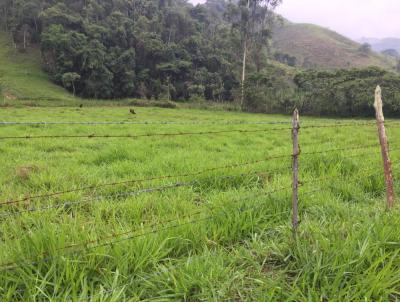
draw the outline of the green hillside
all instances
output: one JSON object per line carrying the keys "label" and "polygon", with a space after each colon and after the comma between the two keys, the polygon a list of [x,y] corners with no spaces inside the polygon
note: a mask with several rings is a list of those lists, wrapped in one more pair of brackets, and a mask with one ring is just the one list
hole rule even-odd
{"label": "green hillside", "polygon": [[296,57],[296,66],[309,69],[312,68],[324,69],[357,68],[375,66],[391,70],[394,66],[394,62],[374,52],[363,53],[359,49],[361,45],[331,30],[318,26],[310,24],[298,24],[285,22],[285,24],[276,28],[273,38],[273,47],[275,51]]}
{"label": "green hillside", "polygon": [[10,103],[14,100],[18,99],[27,100],[61,100],[70,101],[74,99],[72,95],[61,87],[52,83],[49,79],[48,75],[41,69],[41,59],[39,49],[30,48],[27,53],[18,52],[13,48],[10,40],[4,32],[0,32],[0,82],[2,89],[2,94],[6,101]]}

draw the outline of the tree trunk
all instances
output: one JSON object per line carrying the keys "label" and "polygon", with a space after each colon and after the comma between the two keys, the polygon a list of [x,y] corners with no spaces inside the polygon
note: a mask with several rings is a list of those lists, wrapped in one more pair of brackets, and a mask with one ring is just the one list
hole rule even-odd
{"label": "tree trunk", "polygon": [[[241,108],[243,111],[244,107],[245,90],[246,70],[246,66],[247,54],[248,48],[247,50],[248,44],[248,23],[245,29],[243,45],[243,54],[242,69],[241,88]],[[250,7],[250,0],[247,0],[247,8],[249,11]]]}
{"label": "tree trunk", "polygon": [[35,28],[36,33],[38,33],[38,26],[36,18],[34,18],[34,22]]}
{"label": "tree trunk", "polygon": [[75,95],[75,86],[74,82],[72,82],[73,94],[74,97]]}
{"label": "tree trunk", "polygon": [[168,75],[167,79],[168,85],[168,101],[171,101],[171,95],[170,82],[170,78]]}
{"label": "tree trunk", "polygon": [[4,18],[5,26],[5,30],[8,34],[9,31],[8,24],[8,12],[7,5],[4,10]]}
{"label": "tree trunk", "polygon": [[25,51],[26,47],[26,29],[24,26],[23,35],[23,48]]}
{"label": "tree trunk", "polygon": [[245,39],[244,44],[243,56],[242,67],[241,87],[241,108],[243,111],[244,107],[245,89],[246,70],[247,49],[247,39]]}

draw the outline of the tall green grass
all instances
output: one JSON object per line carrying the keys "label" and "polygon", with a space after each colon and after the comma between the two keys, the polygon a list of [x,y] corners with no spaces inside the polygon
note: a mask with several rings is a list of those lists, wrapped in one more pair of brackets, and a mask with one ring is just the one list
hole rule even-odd
{"label": "tall green grass", "polygon": [[[400,299],[399,250],[400,243],[398,206],[391,212],[386,211],[380,152],[375,126],[338,127],[301,130],[300,176],[303,184],[300,190],[301,222],[297,239],[293,237],[290,225],[291,138],[290,125],[207,125],[207,122],[289,121],[289,117],[192,110],[138,108],[136,116],[129,114],[129,108],[6,108],[1,110],[1,121],[137,121],[206,122],[195,125],[36,125],[0,126],[1,136],[45,135],[124,134],[194,132],[236,129],[249,130],[266,129],[258,133],[230,133],[174,137],[158,137],[135,139],[76,139],[0,140],[1,167],[0,172],[0,202],[111,182],[190,173],[214,167],[259,160],[276,155],[287,154],[287,158],[212,171],[197,176],[172,178],[93,189],[47,198],[32,199],[17,205],[1,207],[0,214],[0,296],[2,301],[326,301],[395,301]],[[193,181],[192,185],[116,199],[112,194]],[[400,160],[397,125],[393,124],[388,129],[395,175],[397,180]],[[78,201],[97,196],[106,196],[103,200],[53,209],[5,216],[32,208]],[[138,237],[93,248],[104,241],[95,240],[134,230],[130,235]],[[307,155],[307,153],[375,143],[375,148]],[[331,120],[304,118],[302,125],[331,124]],[[68,249],[64,247],[88,241],[93,243]],[[281,131],[266,131],[278,127],[286,128]],[[10,262],[12,269],[3,269]]]}

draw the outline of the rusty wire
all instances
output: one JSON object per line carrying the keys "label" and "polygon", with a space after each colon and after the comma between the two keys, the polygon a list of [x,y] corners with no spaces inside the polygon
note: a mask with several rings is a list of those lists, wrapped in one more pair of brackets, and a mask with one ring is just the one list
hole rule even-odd
{"label": "rusty wire", "polygon": [[[228,130],[212,131],[190,132],[162,133],[151,133],[131,135],[132,134],[120,135],[108,134],[100,135],[96,134],[74,135],[43,135],[33,136],[29,135],[19,136],[4,136],[0,137],[0,140],[23,139],[21,140],[30,139],[49,139],[72,138],[83,138],[92,139],[101,138],[105,139],[110,138],[129,138],[134,139],[138,138],[155,137],[169,137],[184,136],[216,134],[233,133],[251,133],[279,131],[292,130],[292,128],[281,128],[270,128],[264,129],[246,130],[240,129]],[[306,129],[329,128],[351,127],[356,126],[372,126],[376,123],[366,122],[364,123],[334,123],[322,125],[312,125],[302,126],[301,129],[306,130]],[[398,124],[398,122],[386,122],[387,125],[394,124]],[[271,124],[277,124],[276,122]]]}
{"label": "rusty wire", "polygon": [[[192,180],[194,181],[186,182],[182,183],[182,182],[175,183],[162,186],[139,189],[135,191],[131,191],[115,193],[111,193],[106,195],[102,195],[86,198],[76,201],[71,201],[40,207],[34,207],[22,210],[12,211],[0,212],[0,217],[4,218],[7,217],[20,215],[24,213],[41,212],[54,209],[58,209],[65,208],[85,203],[91,204],[104,201],[107,198],[119,198],[136,196],[147,193],[162,192],[171,189],[182,187],[188,187],[192,186],[196,184],[200,184],[200,180]],[[217,180],[230,179],[238,177],[250,176],[270,172],[283,172],[285,169],[292,168],[288,166],[283,169],[280,168],[268,171],[252,171],[247,173],[243,173],[235,175],[228,175],[220,176],[216,177]]]}
{"label": "rusty wire", "polygon": [[291,125],[290,120],[286,121],[228,121],[220,121],[216,122],[210,121],[195,121],[185,122],[163,121],[140,121],[136,122],[122,121],[118,121],[102,122],[98,121],[76,122],[66,121],[62,122],[46,121],[29,121],[25,122],[7,121],[0,121],[0,125],[6,126],[19,125],[45,125],[43,126],[52,125],[205,125],[203,126],[212,125],[278,125],[283,124]]}
{"label": "rusty wire", "polygon": [[[110,235],[92,240],[89,240],[64,246],[55,250],[57,251],[74,250],[75,252],[79,252],[106,246],[111,246],[120,242],[134,239],[176,228],[186,225],[193,224],[209,220],[217,216],[215,215],[210,215],[208,216],[199,218],[182,223],[178,223],[161,228],[153,229],[143,233],[135,234],[140,231],[136,229]],[[35,256],[43,258],[40,261],[30,262],[29,261],[34,259],[28,259],[28,262],[11,262],[0,264],[0,271],[18,269],[23,264],[28,264],[32,265],[41,262],[46,262],[55,258],[53,257],[49,257],[47,252]],[[192,218],[203,214],[203,210],[199,210],[176,219],[168,220],[160,223],[156,223],[146,226],[146,228],[153,228],[174,222],[178,222],[185,218]],[[244,198],[236,200],[241,201],[259,196],[268,195],[288,190],[292,188],[291,186],[286,186],[267,192],[263,192],[251,195]],[[323,182],[332,179],[337,178],[337,175],[328,177],[317,179]],[[322,189],[314,189],[307,192],[302,192],[302,194],[308,194],[324,190]],[[310,180],[301,183],[302,186],[306,183],[312,183],[316,180]],[[378,174],[377,171],[371,175]],[[371,169],[367,169],[366,171],[373,170]],[[74,249],[79,248],[78,251]]]}
{"label": "rusty wire", "polygon": [[[135,234],[142,230],[134,229],[119,233],[114,233],[110,235],[92,240],[89,240],[77,243],[70,244],[56,249],[55,251],[63,251],[72,250],[75,252],[80,252],[106,246],[111,246],[117,243],[124,241],[132,240],[138,238],[172,229],[178,228],[182,226],[199,223],[217,217],[217,214],[210,215],[196,219],[187,221],[183,223],[178,222],[183,219],[192,218],[204,214],[204,210],[202,209],[180,217],[146,226],[146,228],[153,228],[151,230],[137,234]],[[17,261],[0,264],[0,271],[13,270],[23,266],[24,265],[32,265],[53,260],[56,257],[48,256],[47,252],[39,253],[35,258],[31,257],[22,261],[17,262]],[[243,201],[251,198],[270,195],[291,189],[291,186],[286,186],[271,191],[258,193],[249,195],[244,198],[239,198],[234,201]],[[155,228],[159,226],[163,226],[176,221],[178,223],[161,228]],[[33,260],[38,257],[42,258],[40,260],[34,261]],[[256,208],[261,207],[258,204]],[[117,240],[110,241],[110,240],[115,239]]]}
{"label": "rusty wire", "polygon": [[[19,199],[0,202],[0,206],[16,204],[35,199],[52,197],[70,193],[78,192],[87,190],[96,189],[109,186],[114,186],[126,184],[146,182],[150,181],[159,180],[182,177],[183,178],[200,175],[206,173],[224,169],[236,168],[269,161],[277,159],[288,158],[292,157],[291,153],[286,155],[279,155],[267,157],[263,159],[259,160],[240,163],[223,166],[215,167],[191,173],[180,174],[176,175],[166,175],[157,177],[140,179],[136,179],[118,182],[99,184],[101,185],[88,186],[75,189],[62,191],[46,194],[32,196]],[[369,145],[362,145],[354,147],[346,148],[341,148],[324,150],[320,151],[310,152],[303,152],[299,155],[314,155],[334,152],[367,149],[376,147],[380,146],[377,144],[373,144]],[[355,157],[359,155],[354,155]]]}
{"label": "rusty wire", "polygon": [[209,168],[195,172],[191,173],[180,174],[172,175],[166,175],[155,177],[139,179],[136,179],[118,182],[106,183],[98,185],[82,187],[75,189],[56,192],[47,194],[31,196],[25,198],[0,202],[0,206],[16,204],[30,200],[34,199],[52,197],[70,193],[78,192],[87,190],[96,189],[104,187],[121,185],[135,183],[150,182],[148,181],[162,180],[181,177],[184,178],[188,177],[201,175],[210,172],[227,169],[242,167],[265,162],[277,159],[290,158],[291,155],[279,155],[275,156],[271,156],[260,160],[250,161],[242,163],[237,163],[228,165]]}
{"label": "rusty wire", "polygon": [[71,138],[86,138],[90,139],[101,138],[130,138],[132,139],[150,137],[167,137],[186,136],[215,134],[234,133],[254,133],[263,132],[291,130],[291,128],[269,128],[267,129],[262,129],[248,130],[238,129],[230,130],[212,131],[190,132],[162,133],[152,133],[132,135],[98,135],[94,134],[78,135],[46,135],[32,136],[28,135],[24,136],[4,136],[0,137],[0,140],[19,139],[48,139]]}

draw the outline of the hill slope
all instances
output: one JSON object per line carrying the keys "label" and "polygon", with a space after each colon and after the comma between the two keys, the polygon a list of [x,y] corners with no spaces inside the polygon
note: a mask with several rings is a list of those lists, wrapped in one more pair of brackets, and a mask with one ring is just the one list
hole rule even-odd
{"label": "hill slope", "polygon": [[376,66],[392,70],[395,63],[390,60],[374,52],[362,53],[359,49],[361,45],[331,30],[310,24],[298,24],[285,22],[284,25],[277,27],[274,32],[273,41],[273,47],[275,51],[296,57],[296,66],[306,68],[329,69]]}
{"label": "hill slope", "polygon": [[31,49],[26,53],[22,53],[18,52],[12,47],[11,42],[4,32],[0,32],[0,84],[2,88],[2,93],[6,100],[11,101],[15,99],[38,100],[36,99],[67,100],[71,100],[75,99],[72,95],[61,87],[56,85],[51,82],[47,74],[41,68],[41,62],[40,51],[36,49]]}

